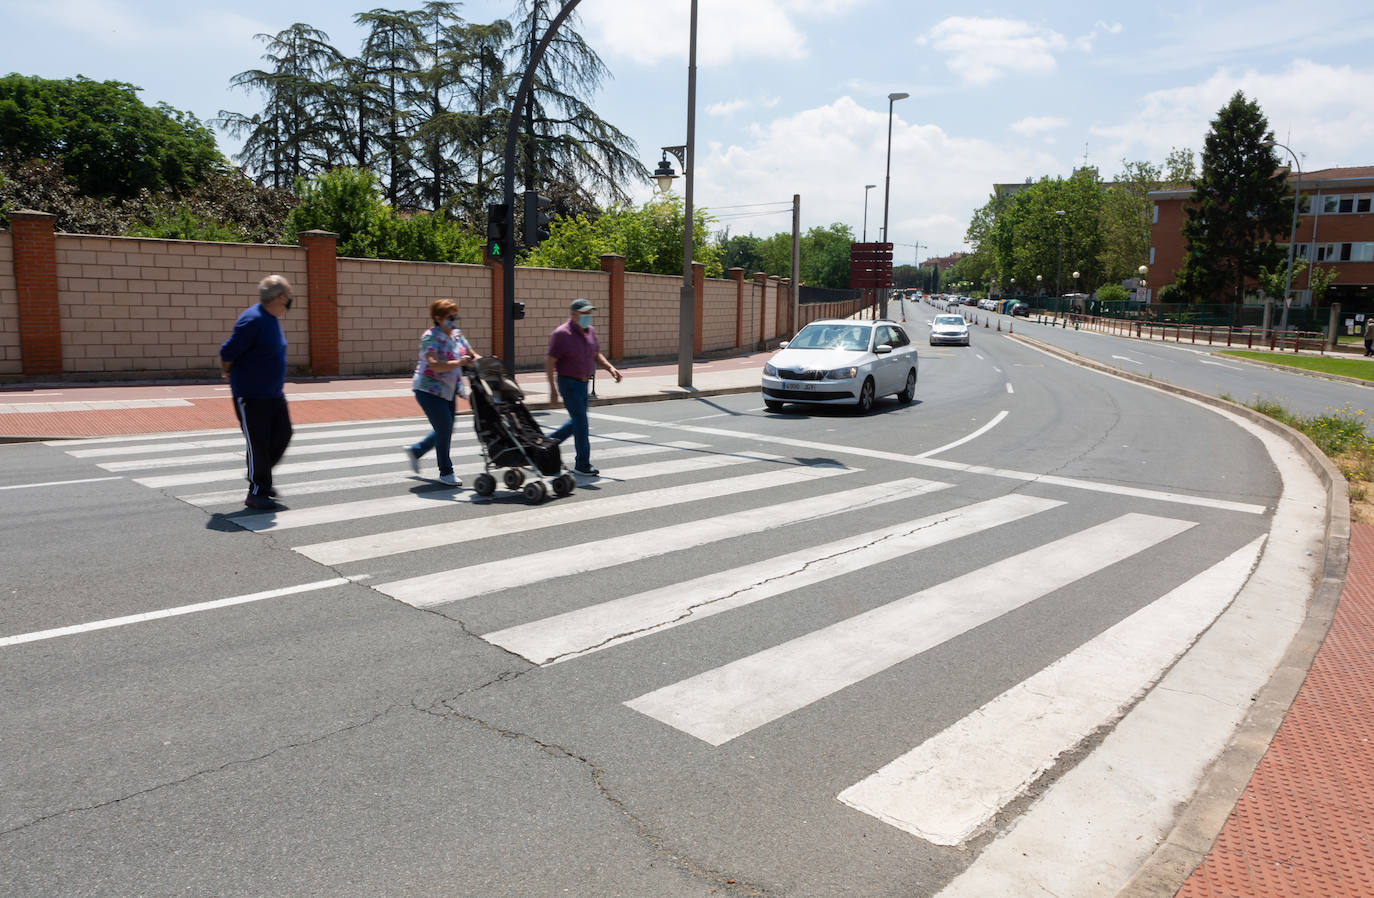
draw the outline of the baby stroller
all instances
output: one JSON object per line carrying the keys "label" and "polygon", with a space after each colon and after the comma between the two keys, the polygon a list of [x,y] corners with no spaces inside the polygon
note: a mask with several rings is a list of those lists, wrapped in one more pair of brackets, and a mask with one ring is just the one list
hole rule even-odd
{"label": "baby stroller", "polygon": [[521,490],[527,502],[538,504],[546,500],[550,487],[558,498],[570,495],[576,486],[575,477],[563,468],[558,445],[546,437],[523,401],[523,391],[511,380],[505,377],[499,359],[484,356],[474,366],[463,369],[469,386],[469,399],[486,471],[475,478],[473,487],[478,496],[491,496],[496,488],[496,479],[490,472],[495,468],[507,468],[502,478],[507,489]]}

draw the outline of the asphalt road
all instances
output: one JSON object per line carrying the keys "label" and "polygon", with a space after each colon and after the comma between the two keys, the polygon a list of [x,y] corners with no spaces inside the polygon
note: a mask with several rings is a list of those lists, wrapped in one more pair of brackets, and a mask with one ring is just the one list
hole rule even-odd
{"label": "asphalt road", "polygon": [[[409,477],[398,449],[421,432],[417,422],[300,428],[280,479],[289,511],[257,516],[242,510],[237,434],[0,446],[4,556],[0,616],[0,778],[0,880],[13,895],[362,895],[585,896],[1014,894],[988,885],[1010,875],[1028,888],[1043,874],[1008,861],[1031,836],[1062,847],[1070,826],[1038,817],[1064,804],[1087,816],[1115,789],[1095,767],[1148,762],[1166,817],[1219,748],[1207,740],[1267,677],[1265,652],[1205,646],[1198,633],[1224,633],[1227,608],[1288,500],[1311,501],[1311,486],[1271,441],[1215,411],[1142,386],[1088,372],[1020,344],[975,332],[971,348],[927,348],[916,304],[907,304],[922,361],[915,403],[884,399],[868,417],[831,409],[765,412],[757,394],[611,407],[594,414],[594,460],[606,476],[538,509],[501,490],[490,502]],[[1161,690],[1146,690],[1187,651],[1237,678],[1235,709],[1204,702],[1205,727],[1169,711],[1113,740]],[[1151,840],[1078,844],[1092,859],[1032,858],[1091,871],[1055,894],[1089,894],[1132,870]],[[458,446],[459,470],[470,484],[476,449]],[[1278,605],[1250,618],[1292,614]]]}

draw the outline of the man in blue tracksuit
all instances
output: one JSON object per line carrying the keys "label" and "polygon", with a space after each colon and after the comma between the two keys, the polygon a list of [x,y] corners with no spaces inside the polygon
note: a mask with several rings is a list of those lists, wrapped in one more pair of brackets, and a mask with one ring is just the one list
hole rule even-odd
{"label": "man in blue tracksuit", "polygon": [[237,319],[233,332],[220,348],[222,374],[229,380],[236,416],[247,441],[247,478],[250,486],[244,505],[261,511],[281,508],[274,500],[272,469],[284,454],[293,432],[284,395],[287,342],[278,320],[292,305],[293,297],[290,283],[281,275],[269,275],[258,284],[259,303],[245,310]]}

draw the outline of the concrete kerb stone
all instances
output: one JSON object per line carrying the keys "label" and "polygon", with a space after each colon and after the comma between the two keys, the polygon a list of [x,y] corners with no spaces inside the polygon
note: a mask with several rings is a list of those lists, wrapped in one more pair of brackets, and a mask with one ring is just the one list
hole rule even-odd
{"label": "concrete kerb stone", "polygon": [[1174,828],[1115,898],[1172,898],[1210,851],[1296,697],[1331,626],[1343,587],[1349,558],[1349,496],[1344,478],[1332,462],[1303,434],[1246,406],[1163,382],[1078,356],[1020,334],[1010,338],[1078,365],[1170,392],[1241,415],[1290,442],[1310,465],[1326,489],[1327,506],[1322,577],[1315,585],[1303,624],[1222,755],[1212,765],[1190,803],[1179,812]]}

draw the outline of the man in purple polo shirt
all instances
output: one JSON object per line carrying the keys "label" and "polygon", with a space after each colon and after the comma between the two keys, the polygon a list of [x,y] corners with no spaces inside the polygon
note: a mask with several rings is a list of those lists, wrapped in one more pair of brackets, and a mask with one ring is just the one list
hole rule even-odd
{"label": "man in purple polo shirt", "polygon": [[575,448],[574,473],[592,476],[600,473],[590,462],[589,428],[587,412],[589,384],[597,367],[604,368],[618,384],[622,378],[621,373],[601,354],[591,315],[595,308],[588,299],[578,298],[571,303],[569,319],[554,330],[549,339],[545,366],[551,402],[560,396],[570,419],[549,436],[559,444],[571,434],[574,438]]}

